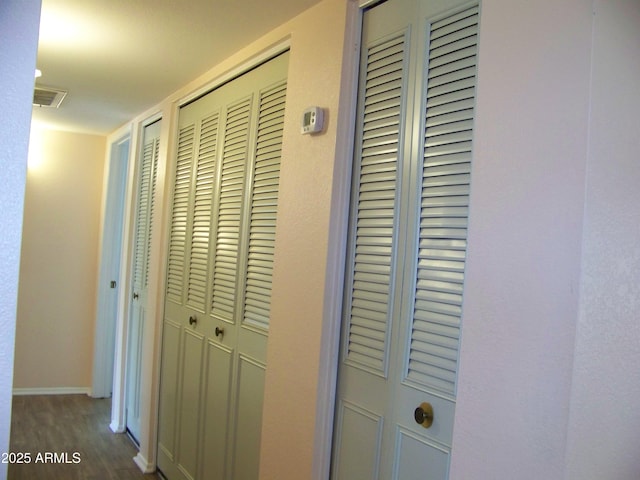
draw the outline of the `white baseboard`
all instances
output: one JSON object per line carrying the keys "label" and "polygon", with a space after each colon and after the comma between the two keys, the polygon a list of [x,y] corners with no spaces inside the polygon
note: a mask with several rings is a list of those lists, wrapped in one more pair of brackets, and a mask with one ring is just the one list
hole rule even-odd
{"label": "white baseboard", "polygon": [[125,433],[126,429],[124,425],[121,425],[117,422],[112,421],[109,426],[113,433]]}
{"label": "white baseboard", "polygon": [[133,460],[141,471],[145,474],[151,473],[155,472],[156,468],[154,464],[152,464],[139,453],[133,458]]}
{"label": "white baseboard", "polygon": [[81,394],[90,395],[91,391],[91,387],[53,387],[49,388],[13,388],[13,395],[60,395]]}

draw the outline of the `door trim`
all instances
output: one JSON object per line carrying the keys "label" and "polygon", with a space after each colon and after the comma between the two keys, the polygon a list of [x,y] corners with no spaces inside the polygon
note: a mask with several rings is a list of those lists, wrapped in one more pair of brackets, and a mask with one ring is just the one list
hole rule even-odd
{"label": "door trim", "polygon": [[289,37],[270,47],[242,62],[234,66],[225,72],[195,89],[192,92],[180,97],[176,102],[175,107],[172,113],[172,118],[177,119],[180,108],[194,101],[237,77],[242,75],[277,56],[289,50],[291,46],[291,39]]}
{"label": "door trim", "polygon": [[312,474],[314,479],[329,479],[330,475],[335,417],[336,411],[335,405],[342,322],[343,295],[350,207],[354,143],[355,137],[362,26],[364,10],[370,5],[381,0],[372,0],[363,2],[353,1],[348,4],[343,55],[343,69],[340,92],[340,110],[337,115],[336,155],[332,189],[334,193],[332,197],[331,217],[328,235],[328,251],[336,253],[327,257],[322,336],[320,346],[320,364],[327,367],[320,370],[318,376],[318,394],[315,421],[315,430]]}

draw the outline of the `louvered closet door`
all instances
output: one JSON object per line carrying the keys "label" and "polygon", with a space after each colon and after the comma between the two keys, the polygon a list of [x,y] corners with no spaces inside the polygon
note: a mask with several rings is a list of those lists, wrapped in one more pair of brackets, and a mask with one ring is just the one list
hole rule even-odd
{"label": "louvered closet door", "polygon": [[258,476],[263,391],[270,312],[270,301],[288,57],[285,53],[211,92],[180,110],[169,243],[162,359],[158,465],[168,479],[252,479]]}
{"label": "louvered closet door", "polygon": [[[364,17],[348,259],[346,278],[332,479],[354,479],[447,480],[455,406],[458,347],[460,338],[475,95],[478,5],[461,2],[424,0],[390,0],[365,12]],[[425,404],[433,408],[433,425],[420,424],[429,410]]]}
{"label": "louvered closet door", "polygon": [[144,127],[137,186],[137,199],[135,225],[134,254],[133,265],[133,292],[130,318],[128,324],[128,336],[126,360],[126,422],[127,428],[136,441],[139,437],[140,421],[140,385],[141,351],[146,319],[146,307],[151,237],[151,227],[154,219],[157,166],[161,120]]}

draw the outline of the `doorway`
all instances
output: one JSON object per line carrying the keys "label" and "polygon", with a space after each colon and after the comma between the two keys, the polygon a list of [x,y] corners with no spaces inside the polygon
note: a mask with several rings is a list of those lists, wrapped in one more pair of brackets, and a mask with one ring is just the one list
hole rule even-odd
{"label": "doorway", "polygon": [[103,232],[101,246],[101,256],[98,292],[93,374],[92,379],[92,396],[98,398],[110,397],[112,393],[114,369],[115,341],[119,296],[119,285],[123,236],[125,199],[129,154],[130,139],[129,135],[111,144]]}

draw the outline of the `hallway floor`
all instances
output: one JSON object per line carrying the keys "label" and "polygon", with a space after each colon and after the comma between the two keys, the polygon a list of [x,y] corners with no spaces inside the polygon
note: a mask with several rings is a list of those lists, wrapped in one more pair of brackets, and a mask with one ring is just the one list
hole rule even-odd
{"label": "hallway floor", "polygon": [[[153,474],[143,475],[132,460],[138,451],[126,434],[114,434],[109,427],[110,419],[111,399],[94,399],[84,395],[44,395],[40,396],[14,396],[13,400],[10,444],[11,456],[1,461],[9,461],[8,480],[157,480],[161,478]],[[30,463],[16,463],[21,461]]]}

